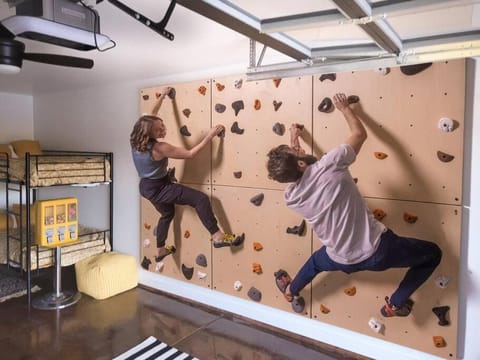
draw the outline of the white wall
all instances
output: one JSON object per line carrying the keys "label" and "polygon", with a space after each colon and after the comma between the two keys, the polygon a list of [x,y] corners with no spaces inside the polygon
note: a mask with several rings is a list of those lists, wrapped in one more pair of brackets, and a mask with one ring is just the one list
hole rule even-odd
{"label": "white wall", "polygon": [[[113,151],[115,158],[115,174],[114,249],[139,257],[139,197],[137,185],[138,181],[130,156],[129,139],[131,128],[138,116],[139,110],[138,90],[143,87],[225,75],[229,73],[242,73],[243,68],[231,68],[202,73],[186,74],[169,78],[154,79],[99,88],[36,96],[34,106],[34,124],[35,136],[45,148]],[[378,359],[434,359],[430,355],[328,325],[254,303],[150,273],[139,268],[141,283],[183,296],[245,316],[343,348]],[[479,243],[474,234],[480,234],[479,212],[480,190],[472,184],[480,184],[480,98],[480,71],[476,71],[471,90],[475,89],[477,100],[470,93],[468,106],[475,121],[470,130],[466,128],[465,182],[472,185],[465,198],[463,260],[461,266],[460,302],[459,337],[459,355],[466,359],[480,359],[480,348],[475,334],[480,320]],[[469,65],[470,70],[474,64],[473,60]],[[476,60],[477,68],[480,60]]]}
{"label": "white wall", "polygon": [[0,143],[4,144],[14,140],[23,139],[33,139],[33,97],[29,95],[21,95],[4,93],[0,92]]}

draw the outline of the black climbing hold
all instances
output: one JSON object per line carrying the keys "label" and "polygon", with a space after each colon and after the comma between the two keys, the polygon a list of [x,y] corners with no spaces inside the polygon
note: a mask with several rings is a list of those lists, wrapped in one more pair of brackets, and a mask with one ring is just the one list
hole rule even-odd
{"label": "black climbing hold", "polygon": [[327,74],[322,74],[319,79],[322,83],[324,80],[328,80],[335,81],[336,79],[336,74],[334,73],[331,73]]}
{"label": "black climbing hold", "polygon": [[176,92],[175,88],[170,88],[169,92],[167,94],[168,97],[173,100],[173,98],[174,100],[176,96]]}
{"label": "black climbing hold", "polygon": [[190,280],[193,276],[194,268],[192,267],[187,267],[186,265],[182,264],[182,272],[186,279]]}
{"label": "black climbing hold", "polygon": [[145,255],[141,263],[142,268],[146,269],[144,270],[149,270],[149,265],[152,263],[150,259],[148,259]]}
{"label": "black climbing hold", "polygon": [[240,129],[238,125],[238,122],[236,121],[232,124],[231,128],[231,132],[234,133],[238,134],[242,134],[244,133],[244,129]]}
{"label": "black climbing hold", "polygon": [[272,128],[274,133],[280,136],[284,135],[285,129],[284,125],[278,122],[274,124],[273,128]]}
{"label": "black climbing hold", "polygon": [[303,297],[299,296],[294,298],[291,304],[293,310],[297,313],[301,313],[304,311],[305,307],[305,301]]}
{"label": "black climbing hold", "polygon": [[217,135],[219,138],[224,138],[225,136],[225,129],[224,129],[220,131]]}
{"label": "black climbing hold", "polygon": [[242,171],[237,171],[233,173],[234,177],[238,179],[240,179],[242,176]]}
{"label": "black climbing hold", "polygon": [[424,63],[422,64],[418,64],[410,65],[400,66],[400,69],[403,74],[411,76],[411,75],[415,75],[423,71],[428,68],[433,64],[431,63]]}
{"label": "black climbing hold", "polygon": [[273,102],[274,110],[277,111],[278,111],[278,110],[282,104],[282,101],[278,101],[278,103],[275,99]]}
{"label": "black climbing hold", "polygon": [[452,161],[454,158],[454,156],[443,152],[441,151],[437,151],[437,156],[439,160],[446,163]]}
{"label": "black climbing hold", "polygon": [[171,182],[178,182],[178,181],[175,175],[175,167],[174,167],[167,169],[167,175]]}
{"label": "black climbing hold", "polygon": [[188,119],[191,113],[191,110],[187,108],[182,111],[182,112]]}
{"label": "black climbing hold", "polygon": [[264,194],[262,193],[256,195],[250,199],[250,202],[256,206],[260,206],[262,203],[264,198]]}
{"label": "black climbing hold", "polygon": [[449,321],[447,319],[447,314],[450,309],[450,307],[448,306],[439,306],[441,307],[436,307],[432,308],[432,312],[437,316],[439,320],[438,324],[441,326],[445,326],[449,325]]}
{"label": "black climbing hold", "polygon": [[205,267],[207,266],[207,260],[205,255],[203,254],[199,254],[196,258],[196,264],[200,266]]}
{"label": "black climbing hold", "polygon": [[237,236],[233,242],[232,241],[232,246],[236,247],[240,245],[244,242],[245,238],[245,234],[243,232],[241,235]]}
{"label": "black climbing hold", "polygon": [[224,104],[218,103],[217,103],[214,108],[217,113],[222,113],[226,110],[226,106]]}
{"label": "black climbing hold", "polygon": [[331,112],[334,108],[333,102],[332,101],[329,97],[325,97],[322,101],[318,107],[318,110],[321,112],[327,113]]}
{"label": "black climbing hold", "polygon": [[347,100],[348,104],[352,104],[357,103],[361,100],[360,99],[358,96],[354,95],[351,95],[347,97]]}
{"label": "black climbing hold", "polygon": [[286,231],[289,234],[294,234],[300,236],[302,236],[304,233],[306,226],[306,221],[304,220],[302,220],[301,224],[293,227],[288,227]]}
{"label": "black climbing hold", "polygon": [[232,108],[233,108],[235,112],[235,116],[237,116],[240,110],[244,109],[244,104],[243,100],[237,100],[232,103]]}
{"label": "black climbing hold", "polygon": [[251,300],[259,302],[260,301],[261,301],[262,294],[261,293],[257,288],[253,287],[251,287],[248,292],[247,294]]}
{"label": "black climbing hold", "polygon": [[180,129],[180,133],[184,136],[191,136],[191,134],[188,129],[186,125],[183,125]]}

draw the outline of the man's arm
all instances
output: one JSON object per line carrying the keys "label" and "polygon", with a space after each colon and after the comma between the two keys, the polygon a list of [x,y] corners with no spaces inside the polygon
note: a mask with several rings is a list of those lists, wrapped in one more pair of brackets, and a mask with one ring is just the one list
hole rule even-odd
{"label": "man's arm", "polygon": [[293,123],[290,128],[290,146],[291,148],[297,156],[305,154],[305,150],[301,147],[299,140],[299,138],[304,128],[304,126],[300,124]]}
{"label": "man's arm", "polygon": [[367,138],[367,134],[366,130],[364,126],[360,120],[349,106],[346,95],[342,93],[334,94],[333,100],[336,108],[343,113],[351,132],[350,136],[346,139],[345,143],[351,145],[354,150],[356,154],[358,154],[363,144]]}
{"label": "man's arm", "polygon": [[163,88],[158,99],[153,108],[152,107],[151,115],[158,116],[158,111],[159,111],[165,97],[167,96],[171,89],[170,87]]}

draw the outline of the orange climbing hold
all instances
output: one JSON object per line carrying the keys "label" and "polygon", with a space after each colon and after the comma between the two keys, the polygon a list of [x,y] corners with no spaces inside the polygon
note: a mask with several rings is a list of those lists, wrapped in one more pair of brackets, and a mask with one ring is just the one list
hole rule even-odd
{"label": "orange climbing hold", "polygon": [[199,87],[198,90],[200,94],[204,95],[206,94],[206,90],[207,90],[205,86],[204,87],[203,85]]}
{"label": "orange climbing hold", "polygon": [[151,226],[150,224],[146,223],[144,223],[144,227],[146,230],[150,230]]}
{"label": "orange climbing hold", "polygon": [[441,336],[433,336],[433,340],[435,347],[440,348],[441,348],[446,346],[446,342],[444,338]]}
{"label": "orange climbing hold", "polygon": [[344,293],[349,296],[354,296],[356,293],[356,287],[354,286],[347,288],[344,289]]}
{"label": "orange climbing hold", "polygon": [[257,242],[253,242],[253,248],[255,251],[259,251],[263,249],[263,247],[261,243]]}
{"label": "orange climbing hold", "polygon": [[189,238],[191,234],[190,233],[187,229],[184,233],[184,237],[187,238]]}
{"label": "orange climbing hold", "polygon": [[254,106],[255,110],[259,110],[261,107],[261,101],[259,99],[255,99],[254,102]]}
{"label": "orange climbing hold", "polygon": [[328,314],[330,311],[330,309],[324,305],[322,303],[320,306],[320,311],[324,314]]}
{"label": "orange climbing hold", "polygon": [[377,208],[373,210],[373,214],[376,220],[381,221],[386,215],[386,213],[381,209]]}
{"label": "orange climbing hold", "polygon": [[220,83],[216,83],[216,87],[218,91],[223,91],[225,87],[226,86]]}
{"label": "orange climbing hold", "polygon": [[257,263],[254,262],[252,265],[252,271],[258,274],[261,274],[262,273],[262,269],[261,264]]}
{"label": "orange climbing hold", "polygon": [[412,224],[416,222],[418,220],[418,216],[415,215],[407,212],[404,212],[403,217],[404,221],[405,221]]}
{"label": "orange climbing hold", "polygon": [[374,156],[378,159],[382,160],[388,157],[388,155],[382,152],[374,152]]}

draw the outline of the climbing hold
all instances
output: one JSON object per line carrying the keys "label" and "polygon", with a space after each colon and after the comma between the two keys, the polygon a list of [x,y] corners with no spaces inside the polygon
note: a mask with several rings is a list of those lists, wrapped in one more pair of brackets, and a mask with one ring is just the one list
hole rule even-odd
{"label": "climbing hold", "polygon": [[330,311],[330,309],[324,305],[322,303],[320,306],[320,311],[324,314],[328,314]]}
{"label": "climbing hold", "polygon": [[160,98],[162,94],[158,92],[156,92],[155,95],[156,99],[159,99]]}
{"label": "climbing hold", "polygon": [[257,242],[253,242],[253,248],[255,251],[259,251],[263,249],[263,247],[261,243]]}
{"label": "climbing hold", "polygon": [[226,106],[224,104],[218,103],[214,106],[215,111],[218,113],[222,113],[226,110]]}
{"label": "climbing hold", "polygon": [[254,102],[254,108],[255,110],[259,110],[261,107],[261,101],[259,99],[255,99]]}
{"label": "climbing hold", "polygon": [[264,194],[263,193],[259,193],[250,199],[250,202],[256,206],[260,206],[262,203],[264,198]]}
{"label": "climbing hold", "polygon": [[234,290],[239,291],[242,289],[243,285],[239,280],[236,280],[234,283],[233,288],[234,286]]}
{"label": "climbing hold", "polygon": [[344,293],[349,296],[354,296],[356,293],[356,287],[354,286],[347,288],[344,289]]}
{"label": "climbing hold", "polygon": [[206,90],[207,90],[205,86],[204,87],[203,85],[199,87],[198,90],[200,94],[204,95],[206,94]]}
{"label": "climbing hold", "polygon": [[447,319],[447,314],[450,309],[450,307],[448,306],[439,306],[441,307],[436,307],[432,308],[432,312],[437,316],[439,320],[438,324],[441,326],[445,326],[449,325],[449,321]]}
{"label": "climbing hold", "polygon": [[187,136],[187,137],[191,136],[191,134],[188,129],[186,125],[184,125],[180,128],[180,132],[183,136]]}
{"label": "climbing hold", "polygon": [[234,177],[238,179],[240,179],[242,176],[242,171],[237,171],[233,173]]}
{"label": "climbing hold", "polygon": [[190,237],[190,233],[187,229],[184,233],[184,237],[187,238],[189,238]]}
{"label": "climbing hold", "polygon": [[254,287],[251,287],[248,292],[247,294],[249,297],[251,299],[258,302],[261,300],[262,295],[260,291]]}
{"label": "climbing hold", "polygon": [[142,268],[146,269],[144,270],[149,270],[149,265],[152,263],[150,259],[148,259],[145,255],[141,263]]}
{"label": "climbing hold", "polygon": [[206,278],[207,277],[207,273],[201,272],[202,271],[197,271],[197,275],[198,279],[200,279],[201,280]]}
{"label": "climbing hold", "polygon": [[386,75],[390,72],[390,68],[386,67],[380,67],[374,70],[377,74],[379,74],[384,76]]}
{"label": "climbing hold", "polygon": [[327,74],[322,74],[319,79],[322,82],[326,80],[335,81],[336,79],[336,73],[331,73]]}
{"label": "climbing hold", "polygon": [[144,238],[143,245],[145,247],[149,247],[151,242],[150,243],[150,239],[146,238],[145,240]]}
{"label": "climbing hold", "polygon": [[176,96],[176,92],[175,88],[172,87],[167,94],[168,97],[173,100],[173,98],[174,100]]}
{"label": "climbing hold", "polygon": [[146,223],[144,223],[144,227],[146,230],[150,230],[151,226],[150,224]]}
{"label": "climbing hold", "polygon": [[369,326],[374,332],[379,333],[380,333],[383,328],[383,323],[374,317],[373,317],[369,319],[368,324]]}
{"label": "climbing hold", "polygon": [[386,215],[386,213],[381,209],[377,208],[373,210],[373,214],[376,220],[381,221]]}
{"label": "climbing hold", "polygon": [[301,223],[302,224],[291,227],[287,227],[287,228],[286,232],[289,234],[293,234],[295,235],[302,236],[304,233],[306,226],[306,221],[304,220],[303,219]]}
{"label": "climbing hold", "polygon": [[225,129],[223,129],[216,135],[220,138],[224,138],[225,136]]}
{"label": "climbing hold", "polygon": [[378,159],[382,160],[388,157],[389,156],[385,153],[381,152],[374,152],[374,156]]}
{"label": "climbing hold", "polygon": [[192,267],[188,267],[184,264],[182,264],[182,272],[186,279],[191,280],[193,276],[194,268]]}
{"label": "climbing hold", "polygon": [[231,132],[234,133],[238,134],[242,134],[244,133],[244,129],[240,129],[238,125],[238,122],[236,121],[232,124],[231,128]]}
{"label": "climbing hold", "polygon": [[274,110],[277,111],[278,111],[278,110],[282,104],[282,101],[278,101],[278,103],[275,99],[273,102]]}
{"label": "climbing hold", "polygon": [[407,212],[404,212],[403,217],[404,221],[405,221],[412,224],[416,222],[418,220],[418,216],[415,215]]}
{"label": "climbing hold", "polygon": [[161,260],[160,262],[156,262],[155,269],[155,271],[160,272],[162,271],[164,267],[164,264]]}
{"label": "climbing hold", "polygon": [[142,97],[144,101],[145,99],[145,101],[149,99],[149,95],[143,95]]}
{"label": "climbing hold", "polygon": [[219,91],[223,91],[225,87],[226,86],[222,84],[217,82],[216,85],[217,90]]}
{"label": "climbing hold", "polygon": [[328,113],[332,111],[333,111],[334,107],[332,100],[328,97],[325,97],[322,101],[318,107],[318,110],[321,112]]}
{"label": "climbing hold", "polygon": [[441,151],[437,151],[437,156],[439,160],[446,163],[452,161],[454,158],[454,156],[443,152]]}
{"label": "climbing hold", "polygon": [[175,167],[174,167],[167,169],[167,175],[171,182],[178,182],[177,178],[175,176]]}
{"label": "climbing hold", "polygon": [[274,84],[276,88],[278,88],[282,79],[280,78],[276,78],[274,79],[273,80]]}
{"label": "climbing hold", "polygon": [[446,117],[442,117],[439,121],[438,126],[439,129],[445,132],[450,132],[454,130],[454,123],[452,119]]}
{"label": "climbing hold", "polygon": [[358,178],[353,178],[354,183],[357,184],[358,182]]}
{"label": "climbing hold", "polygon": [[191,113],[191,110],[187,108],[182,111],[182,112],[188,119]]}
{"label": "climbing hold", "polygon": [[284,125],[279,123],[280,122],[276,122],[273,127],[272,129],[274,133],[280,136],[284,135],[285,129]]}
{"label": "climbing hold", "polygon": [[236,100],[238,101],[234,101],[231,106],[234,110],[235,114],[235,116],[237,116],[240,110],[244,109],[244,104],[243,100]]}
{"label": "climbing hold", "polygon": [[257,263],[253,262],[255,263],[252,263],[252,271],[257,274],[261,274],[262,273],[262,269],[261,264]]}
{"label": "climbing hold", "polygon": [[433,340],[435,347],[440,348],[441,348],[446,346],[446,342],[444,338],[441,336],[433,336]]}
{"label": "climbing hold", "polygon": [[424,63],[422,64],[418,64],[410,65],[400,66],[400,69],[403,74],[411,76],[411,75],[415,75],[423,71],[428,68],[433,64],[431,63]]}
{"label": "climbing hold", "polygon": [[437,276],[434,281],[438,287],[443,289],[447,288],[448,284],[450,280],[448,276],[444,275],[439,275],[441,276]]}
{"label": "climbing hold", "polygon": [[241,235],[237,236],[233,242],[232,241],[232,245],[236,247],[240,245],[244,242],[245,238],[245,234],[243,232]]}
{"label": "climbing hold", "polygon": [[239,79],[234,81],[234,86],[236,89],[240,89],[242,87],[243,83],[243,79]]}
{"label": "climbing hold", "polygon": [[294,298],[291,304],[293,310],[297,313],[301,313],[304,311],[305,307],[305,301],[303,297],[299,296],[298,297],[294,297]]}
{"label": "climbing hold", "polygon": [[347,100],[348,104],[352,104],[357,103],[361,100],[360,99],[358,96],[354,95],[349,95],[347,98]]}
{"label": "climbing hold", "polygon": [[205,255],[203,254],[198,254],[196,258],[196,264],[203,267],[207,267],[207,259]]}

